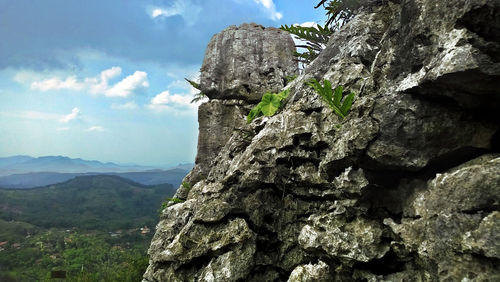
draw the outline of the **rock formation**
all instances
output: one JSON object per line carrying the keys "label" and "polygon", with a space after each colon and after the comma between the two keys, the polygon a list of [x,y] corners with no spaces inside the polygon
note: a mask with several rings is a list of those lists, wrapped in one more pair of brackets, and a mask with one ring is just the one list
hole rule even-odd
{"label": "rock formation", "polygon": [[[279,82],[272,75],[269,81],[250,81],[247,87],[239,87],[240,71],[236,65],[223,67],[235,73],[221,73],[216,59],[206,59],[214,49],[221,50],[222,35],[214,37],[207,53],[202,71],[202,88],[209,90],[212,100],[200,108],[200,133],[220,132],[214,128],[223,123],[201,120],[214,119],[223,111],[235,111],[220,143],[204,148],[211,155],[186,178],[193,186],[190,190],[181,187],[177,194],[184,202],[170,205],[163,212],[150,248],[150,263],[143,281],[500,281],[500,64],[500,2],[496,0],[402,0],[398,1],[371,1],[359,10],[356,17],[340,31],[333,35],[327,47],[300,76],[287,86],[291,94],[280,112],[271,118],[259,118],[247,126],[244,117],[253,99],[247,99],[242,89],[258,89],[270,81]],[[339,119],[305,83],[311,78],[326,79],[358,94],[351,110],[344,120]],[[233,49],[223,61],[239,60],[242,53]],[[203,116],[203,107],[213,107],[212,116]],[[274,69],[280,78],[288,71]],[[270,43],[252,42],[260,47]]]}
{"label": "rock formation", "polygon": [[201,179],[206,178],[210,170],[211,164],[236,128],[241,128],[245,122],[245,117],[252,105],[259,101],[266,91],[277,92],[285,86],[287,76],[298,74],[298,67],[293,58],[295,46],[291,36],[287,33],[275,28],[267,28],[254,24],[243,24],[238,27],[232,26],[213,36],[208,45],[201,71],[200,84],[202,92],[212,99],[208,102],[203,104],[199,107],[198,116],[199,127],[198,150],[195,162],[196,166],[188,177],[189,182],[194,183]]}

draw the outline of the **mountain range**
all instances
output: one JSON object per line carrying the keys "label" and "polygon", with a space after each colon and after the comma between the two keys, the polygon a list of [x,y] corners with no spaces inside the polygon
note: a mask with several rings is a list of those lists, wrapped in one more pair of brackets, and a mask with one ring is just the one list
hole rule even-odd
{"label": "mountain range", "polygon": [[63,156],[48,156],[35,158],[35,157],[19,155],[15,156],[0,158],[0,187],[16,189],[30,188],[49,185],[66,181],[78,176],[103,175],[113,175],[122,177],[144,185],[155,185],[164,183],[168,183],[178,187],[185,176],[193,166],[193,164],[180,164],[177,166],[166,169],[161,169],[151,166],[143,166],[132,164],[115,164],[117,163],[84,160],[79,158],[71,158]]}
{"label": "mountain range", "polygon": [[48,172],[71,173],[98,172],[122,172],[141,171],[157,169],[157,167],[134,165],[136,164],[127,164],[125,165],[108,162],[104,163],[96,160],[85,160],[78,158],[71,158],[64,156],[50,156],[36,157],[38,158],[27,156],[12,156],[8,157],[0,158],[0,176],[7,175],[31,172]]}

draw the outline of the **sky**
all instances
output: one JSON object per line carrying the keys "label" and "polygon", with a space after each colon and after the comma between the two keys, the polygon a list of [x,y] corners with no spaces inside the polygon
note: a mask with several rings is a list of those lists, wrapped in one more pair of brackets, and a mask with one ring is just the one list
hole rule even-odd
{"label": "sky", "polygon": [[0,157],[19,155],[41,156],[58,155],[94,160],[162,166],[194,162],[198,137],[197,104],[189,103],[197,92],[183,78],[197,80],[206,47],[211,37],[228,26],[250,22],[277,27],[283,24],[299,24],[324,21],[324,11],[313,9],[317,1],[302,0],[62,0],[0,0]]}

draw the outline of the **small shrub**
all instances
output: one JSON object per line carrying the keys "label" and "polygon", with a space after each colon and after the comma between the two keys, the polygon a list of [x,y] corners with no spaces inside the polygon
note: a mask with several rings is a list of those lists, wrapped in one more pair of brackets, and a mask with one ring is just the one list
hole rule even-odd
{"label": "small shrub", "polygon": [[351,107],[355,97],[355,93],[351,92],[351,93],[344,97],[343,96],[343,86],[337,86],[334,91],[329,80],[324,80],[324,85],[322,86],[317,80],[313,79],[306,83],[315,90],[317,94],[323,98],[323,99],[341,119],[345,118]]}
{"label": "small shrub", "polygon": [[267,92],[263,96],[261,100],[250,112],[247,117],[247,122],[250,123],[257,117],[262,115],[267,116],[273,116],[278,110],[281,105],[282,100],[288,97],[289,91],[285,90],[277,94]]}
{"label": "small shrub", "polygon": [[180,203],[186,201],[178,198],[166,198],[162,203],[159,209],[158,208],[158,212],[161,216],[162,211],[166,208],[169,202]]}
{"label": "small shrub", "polygon": [[182,187],[186,189],[187,189],[188,193],[190,191],[192,187],[191,184],[185,181],[184,180],[181,184]]}

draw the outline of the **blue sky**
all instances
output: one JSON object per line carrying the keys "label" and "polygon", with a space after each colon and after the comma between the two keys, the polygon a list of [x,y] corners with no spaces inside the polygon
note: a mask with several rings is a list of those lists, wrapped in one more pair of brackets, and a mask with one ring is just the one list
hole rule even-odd
{"label": "blue sky", "polygon": [[245,22],[254,22],[267,26],[275,26],[324,20],[323,11],[312,8],[317,1],[303,0],[61,0],[0,0],[0,124],[0,157],[20,154],[33,156],[60,155],[105,161],[151,165],[171,165],[183,162],[194,162],[198,134],[197,105],[189,103],[195,92],[182,78],[197,79],[206,46],[213,35],[230,25],[238,25]]}

